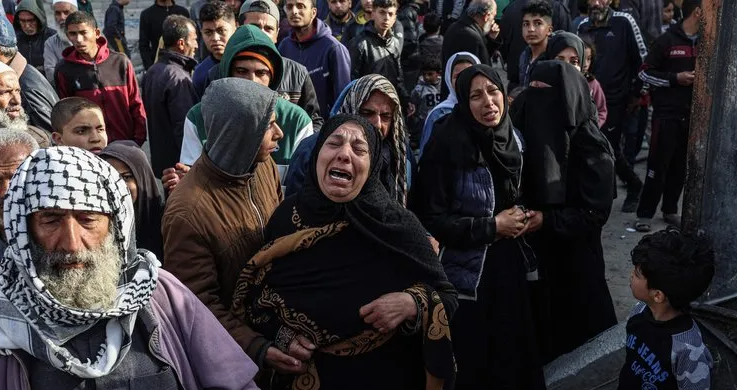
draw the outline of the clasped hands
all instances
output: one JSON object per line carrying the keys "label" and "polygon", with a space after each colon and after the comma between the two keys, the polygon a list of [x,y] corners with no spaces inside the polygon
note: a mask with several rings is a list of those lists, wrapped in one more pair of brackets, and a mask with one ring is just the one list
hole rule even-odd
{"label": "clasped hands", "polygon": [[541,211],[524,210],[517,206],[514,206],[499,213],[495,217],[497,239],[506,238],[516,238],[528,233],[534,232],[538,230],[542,227],[543,219],[543,215]]}

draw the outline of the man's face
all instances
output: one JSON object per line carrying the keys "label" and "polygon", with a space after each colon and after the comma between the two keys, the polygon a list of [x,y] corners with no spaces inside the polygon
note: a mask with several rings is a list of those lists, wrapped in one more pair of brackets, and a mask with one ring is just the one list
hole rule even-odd
{"label": "man's face", "polygon": [[351,0],[329,0],[328,4],[330,12],[336,19],[341,20],[347,15],[350,10],[352,5]]}
{"label": "man's face", "polygon": [[269,125],[263,138],[256,157],[256,163],[266,161],[269,157],[278,147],[278,141],[283,138],[283,132],[276,122],[276,116],[274,112],[272,114]]}
{"label": "man's face", "polygon": [[11,144],[0,149],[0,199],[2,199],[7,192],[11,178],[24,159],[30,154],[27,145]]}
{"label": "man's face", "polygon": [[361,0],[361,2],[362,8],[367,19],[369,19],[372,17],[373,7],[373,0]]}
{"label": "man's face", "polygon": [[545,40],[552,31],[552,27],[546,18],[539,15],[527,14],[523,18],[523,27],[522,25],[523,38],[528,45],[534,46],[539,45],[545,42]]}
{"label": "man's face", "polygon": [[216,59],[220,60],[225,50],[226,45],[229,39],[233,34],[236,28],[234,22],[223,19],[218,19],[213,21],[208,21],[202,22],[202,33],[204,42],[208,50]]}
{"label": "man's face", "polygon": [[397,9],[396,7],[383,8],[379,7],[372,12],[372,18],[375,27],[378,32],[383,35],[391,29],[394,25],[396,21],[397,13],[396,15]]}
{"label": "man's face", "polygon": [[53,4],[52,7],[54,13],[54,17],[57,25],[60,28],[64,28],[65,21],[70,14],[77,11],[77,8],[70,4],[65,2],[58,2],[60,3]]}
{"label": "man's face", "polygon": [[589,14],[590,19],[595,22],[599,22],[603,20],[606,15],[608,7],[611,3],[611,0],[588,0]]}
{"label": "man's face", "polygon": [[56,209],[44,209],[30,215],[29,224],[32,240],[31,251],[32,259],[39,277],[51,294],[62,303],[72,307],[90,310],[106,310],[112,308],[117,294],[117,285],[120,277],[121,261],[119,252],[110,228],[110,217],[102,213]]}
{"label": "man's face", "polygon": [[188,28],[188,35],[184,45],[185,49],[184,55],[191,57],[195,57],[194,56],[198,48],[198,39],[196,30],[194,26],[190,24]]}
{"label": "man's face", "polygon": [[243,2],[242,0],[225,0],[225,2],[234,12],[238,12]]}
{"label": "man's face", "polygon": [[252,25],[257,27],[267,35],[271,38],[272,42],[276,43],[278,38],[278,31],[279,33],[278,22],[270,14],[259,12],[249,12],[245,14],[244,25]]}
{"label": "man's face", "polygon": [[394,113],[396,106],[392,100],[385,94],[381,92],[376,91],[371,94],[369,98],[360,108],[358,114],[366,119],[376,127],[380,131],[382,138],[386,138],[390,131],[393,123]]}
{"label": "man's face", "polygon": [[27,11],[20,11],[17,15],[18,20],[22,30],[26,35],[31,36],[35,35],[39,29],[39,23],[37,18],[31,13]]}
{"label": "man's face", "polygon": [[87,150],[97,155],[107,146],[108,140],[106,132],[104,119],[101,111],[96,109],[83,109],[73,116],[69,122],[63,128],[61,134],[57,132],[52,133],[52,138],[57,145],[72,146]]}
{"label": "man's face", "polygon": [[234,59],[231,70],[231,77],[233,77],[250,80],[269,88],[270,81],[272,76],[270,71],[266,64],[265,64],[259,60],[251,58]]}
{"label": "man's face", "polygon": [[67,26],[67,37],[79,53],[85,57],[89,58],[93,58],[97,55],[98,49],[97,42],[96,42],[100,35],[100,30],[85,23],[80,23]]}
{"label": "man's face", "polygon": [[15,120],[22,116],[21,98],[19,80],[17,76],[14,72],[7,72],[0,74],[0,107],[11,120]]}
{"label": "man's face", "polygon": [[289,25],[294,28],[303,28],[310,25],[316,16],[317,10],[313,6],[311,0],[286,0],[285,9],[287,16]]}

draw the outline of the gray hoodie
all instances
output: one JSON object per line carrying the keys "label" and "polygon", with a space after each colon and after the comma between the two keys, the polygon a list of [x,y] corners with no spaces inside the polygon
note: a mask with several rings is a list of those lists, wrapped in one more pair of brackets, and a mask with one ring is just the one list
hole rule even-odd
{"label": "gray hoodie", "polygon": [[233,176],[244,176],[250,172],[269,124],[278,96],[276,92],[249,80],[234,78],[225,78],[211,82],[202,100],[202,110],[205,127],[208,136],[204,148],[208,156],[219,169]]}
{"label": "gray hoodie", "polygon": [[44,44],[44,50],[43,54],[44,62],[44,73],[47,79],[50,83],[54,84],[54,74],[56,66],[63,57],[62,54],[63,50],[73,45],[71,43],[61,32],[48,38]]}
{"label": "gray hoodie", "polygon": [[[47,26],[46,12],[41,8],[36,0],[23,0],[16,8],[15,19],[13,25],[16,32],[18,50],[26,59],[29,63],[42,73],[44,72],[44,44],[47,39],[56,34],[57,31]],[[23,11],[28,12],[35,16],[38,22],[38,32],[32,36],[28,36],[22,31],[18,14]]]}

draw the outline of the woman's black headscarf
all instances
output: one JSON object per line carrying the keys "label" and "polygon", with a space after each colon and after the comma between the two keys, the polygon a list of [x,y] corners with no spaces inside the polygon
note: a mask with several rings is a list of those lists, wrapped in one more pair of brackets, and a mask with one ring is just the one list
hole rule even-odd
{"label": "woman's black headscarf", "polygon": [[[413,261],[437,280],[448,280],[427,239],[425,230],[415,215],[393,200],[380,181],[382,158],[381,154],[382,142],[378,131],[365,119],[355,115],[339,114],[326,121],[321,130],[311,157],[309,172],[302,189],[296,195],[296,207],[302,224],[312,227],[316,227],[340,221],[347,221],[369,240]],[[345,122],[355,122],[363,129],[369,146],[370,168],[367,180],[357,197],[351,201],[344,203],[337,203],[330,200],[320,190],[318,182],[317,159],[321,149],[329,136]]]}
{"label": "woman's black headscarf", "polygon": [[557,31],[549,38],[545,55],[545,58],[552,60],[555,59],[560,52],[569,47],[573,48],[577,53],[582,69],[585,58],[585,47],[583,42],[580,37],[572,33],[564,31]]}
{"label": "woman's black headscarf", "polygon": [[[507,93],[503,82],[499,74],[489,66],[481,64],[469,67],[460,74],[456,82],[456,94],[458,103],[442,126],[451,126],[455,133],[464,131],[480,151],[492,174],[494,184],[496,189],[495,194],[496,211],[513,206],[519,195],[519,184],[522,166],[522,155],[514,133],[512,123],[508,115]],[[469,103],[472,80],[479,75],[488,79],[502,91],[504,104],[501,122],[495,127],[486,127],[474,119]],[[464,161],[478,154],[463,147],[455,147],[462,143],[457,141],[443,147],[452,148],[448,158],[457,161]]]}
{"label": "woman's black headscarf", "polygon": [[[608,162],[611,158],[611,148],[608,142],[597,126],[597,112],[585,77],[574,66],[561,61],[554,60],[539,62],[531,75],[531,81],[539,81],[551,86],[547,88],[528,87],[514,102],[511,116],[516,128],[520,130],[525,140],[526,167],[523,182],[527,199],[532,207],[540,207],[566,204],[566,199],[568,164],[571,156],[574,152],[584,158],[581,162],[593,167],[601,163],[607,166],[603,170],[608,170]],[[581,185],[591,188],[581,188],[581,195],[591,208],[607,208],[606,203],[610,204],[612,195],[611,182],[604,178],[587,181]],[[601,171],[606,177],[610,173]]]}
{"label": "woman's black headscarf", "polygon": [[163,249],[161,230],[161,220],[163,213],[163,201],[152,169],[144,152],[135,142],[122,140],[110,143],[100,154],[100,158],[110,157],[120,160],[129,167],[136,181],[138,190],[137,199],[134,205],[136,226],[136,246],[151,251],[162,261]]}

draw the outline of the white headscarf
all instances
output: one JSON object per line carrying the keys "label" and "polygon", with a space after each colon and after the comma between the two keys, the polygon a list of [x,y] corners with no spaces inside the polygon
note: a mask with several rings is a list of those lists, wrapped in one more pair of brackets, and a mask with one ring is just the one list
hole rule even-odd
{"label": "white headscarf", "polygon": [[[149,251],[137,252],[133,240],[134,213],[131,196],[125,183],[114,168],[88,151],[72,147],[55,147],[35,151],[24,161],[13,176],[4,204],[4,226],[9,245],[0,261],[0,311],[4,314],[0,319],[0,351],[7,354],[8,350],[21,349],[59,369],[82,378],[94,378],[104,376],[114,370],[130,349],[131,336],[138,310],[147,305],[156,285],[158,261]],[[74,308],[61,303],[49,293],[37,273],[31,254],[31,234],[28,228],[28,218],[33,212],[51,208],[105,213],[111,218],[115,242],[123,259],[114,309],[102,311]],[[106,340],[92,361],[75,356],[62,345],[85,331],[101,320],[106,320]]]}
{"label": "white headscarf", "polygon": [[447,98],[436,106],[427,115],[428,118],[432,116],[432,112],[441,109],[445,109],[452,110],[458,102],[456,94],[452,84],[452,71],[457,57],[461,56],[465,56],[474,61],[471,65],[479,64],[481,63],[477,56],[469,52],[459,52],[452,55],[447,62],[445,66],[444,81],[449,90],[449,94]]}

